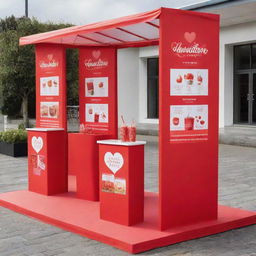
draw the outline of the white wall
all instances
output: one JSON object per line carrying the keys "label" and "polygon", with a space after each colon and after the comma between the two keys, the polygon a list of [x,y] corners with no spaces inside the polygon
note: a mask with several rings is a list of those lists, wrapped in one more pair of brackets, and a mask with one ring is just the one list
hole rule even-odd
{"label": "white wall", "polygon": [[137,123],[138,122],[139,116],[138,111],[139,113],[139,88],[138,90],[139,84],[139,57],[138,59],[139,52],[139,48],[129,48],[123,49],[118,50],[117,58],[118,78],[118,109],[119,127],[121,122],[120,116],[123,115],[127,123],[131,123],[133,117]]}
{"label": "white wall", "polygon": [[219,103],[220,111],[220,127],[233,125],[233,46],[241,44],[251,43],[256,41],[256,22],[249,22],[251,23],[246,23],[232,26],[222,27],[220,31],[220,84],[220,105]]}
{"label": "white wall", "polygon": [[154,47],[132,48],[122,49],[118,50],[118,107],[119,127],[121,123],[120,116],[124,115],[125,121],[129,123],[132,121],[133,117],[137,123],[158,123],[158,119],[147,119],[147,58],[152,57],[158,57],[158,47]]}
{"label": "white wall", "polygon": [[144,47],[139,49],[139,100],[139,122],[142,123],[157,123],[158,125],[158,119],[147,119],[147,58],[158,57],[159,55],[159,47],[157,46],[151,46],[149,47]]}

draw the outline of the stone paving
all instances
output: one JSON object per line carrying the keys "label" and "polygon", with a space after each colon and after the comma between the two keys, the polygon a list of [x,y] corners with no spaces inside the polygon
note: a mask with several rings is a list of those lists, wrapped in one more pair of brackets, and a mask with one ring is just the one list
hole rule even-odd
{"label": "stone paving", "polygon": [[[33,219],[0,207],[0,256],[30,255],[29,256],[73,255],[77,256],[82,255],[115,255],[119,256],[128,254],[112,247],[60,229]],[[219,199],[221,204],[256,211],[256,149],[236,146],[220,145],[220,151]],[[162,248],[157,249],[142,253],[142,255],[195,256],[217,256],[221,255],[230,256],[256,256],[256,225],[230,231],[207,237],[181,243]],[[4,192],[25,189],[27,186],[27,158],[12,158],[0,154],[0,193]],[[153,191],[157,191],[158,187],[157,169],[158,155],[156,142],[151,142],[146,147],[145,172],[146,170],[145,186],[147,190]]]}

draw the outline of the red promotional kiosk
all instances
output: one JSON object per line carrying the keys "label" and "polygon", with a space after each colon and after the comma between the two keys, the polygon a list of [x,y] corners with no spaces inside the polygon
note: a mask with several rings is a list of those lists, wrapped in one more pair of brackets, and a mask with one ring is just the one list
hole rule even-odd
{"label": "red promotional kiosk", "polygon": [[[19,45],[36,44],[36,128],[28,131],[29,160],[29,190],[9,192],[0,195],[0,204],[5,207],[79,234],[108,244],[131,253],[136,253],[256,223],[256,213],[244,210],[218,205],[218,106],[219,20],[218,15],[163,8],[148,12],[82,26],[77,26],[21,38]],[[116,141],[117,135],[117,49],[128,47],[142,47],[159,45],[159,193],[144,192],[144,142],[135,142],[129,145]],[[80,123],[84,132],[67,134],[66,115],[66,83],[65,50],[70,47],[79,49],[79,79]],[[70,189],[72,182],[68,177],[68,173],[76,176],[77,189]]]}

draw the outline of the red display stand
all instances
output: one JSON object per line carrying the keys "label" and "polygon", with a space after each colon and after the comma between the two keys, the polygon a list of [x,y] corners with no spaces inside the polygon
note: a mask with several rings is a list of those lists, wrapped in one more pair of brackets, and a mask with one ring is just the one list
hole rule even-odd
{"label": "red display stand", "polygon": [[144,144],[147,143],[143,141],[131,142],[123,142],[116,140],[104,140],[98,141],[99,145],[99,158],[100,180],[100,218],[102,219],[129,226],[143,221],[144,215]]}
{"label": "red display stand", "polygon": [[[135,253],[256,223],[256,213],[218,205],[218,105],[219,23],[219,15],[164,8],[148,12],[82,26],[77,26],[20,38],[20,45],[36,44],[36,126],[44,129],[29,130],[29,191],[12,192],[0,195],[0,204],[17,211],[130,252]],[[44,196],[65,192],[67,188],[67,163],[65,49],[70,48],[79,48],[79,83],[80,131],[117,137],[117,52],[119,48],[148,46],[159,45],[159,194],[144,193],[144,146],[136,144],[122,144],[101,142],[99,151],[95,141],[104,139],[93,135],[77,134],[69,134],[69,161],[70,173],[77,175],[70,182],[77,181],[77,193],[67,193],[51,196]],[[100,187],[100,203],[87,200],[98,200],[98,191]],[[50,130],[49,128],[64,128],[66,132],[59,130]],[[74,183],[71,188],[76,188]]]}
{"label": "red display stand", "polygon": [[[73,193],[62,194],[48,197],[28,191],[16,191],[0,194],[0,205],[7,208],[32,217],[42,221],[100,242],[102,242],[130,253],[138,253],[159,247],[165,246],[189,240],[222,232],[236,228],[242,227],[256,223],[256,216],[255,212],[218,205],[218,220],[206,221],[190,225],[186,225],[168,229],[164,231],[160,231],[158,225],[159,220],[158,201],[158,195],[154,193],[145,193],[145,201],[144,222],[131,226],[120,225],[109,221],[102,220],[99,213],[100,209],[100,203],[75,198]],[[103,249],[108,251],[108,248]],[[172,249],[170,248],[170,254]]]}
{"label": "red display stand", "polygon": [[67,138],[64,129],[48,128],[35,128],[31,129],[28,129],[28,185],[29,191],[39,193],[45,195],[52,195],[67,192],[67,179],[68,175],[67,170],[67,153],[66,142]]}
{"label": "red display stand", "polygon": [[77,197],[82,199],[94,201],[99,201],[99,147],[96,142],[97,140],[110,138],[110,135],[91,134],[77,133],[69,133],[68,136],[69,154],[69,166],[76,177],[76,187],[77,185],[76,193]]}

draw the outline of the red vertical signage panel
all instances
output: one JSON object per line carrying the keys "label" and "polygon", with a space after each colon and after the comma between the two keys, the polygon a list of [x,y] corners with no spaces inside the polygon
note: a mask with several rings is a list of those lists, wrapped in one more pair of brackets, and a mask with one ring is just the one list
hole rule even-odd
{"label": "red vertical signage panel", "polygon": [[168,9],[162,8],[160,20],[160,104],[160,171],[160,228],[164,229],[179,225],[183,225],[216,218],[217,214],[218,155],[218,91],[219,17],[215,15]]}
{"label": "red vertical signage panel", "polygon": [[43,128],[62,128],[66,129],[67,124],[66,123],[66,73],[65,52],[65,48],[59,45],[40,44],[36,46],[36,126]]}
{"label": "red vertical signage panel", "polygon": [[85,126],[85,128],[90,130],[94,133],[107,134],[117,136],[117,76],[116,49],[111,47],[106,48],[104,47],[97,48],[93,47],[91,48],[80,48],[79,57],[79,75],[80,77],[79,82],[80,112],[80,124]]}

